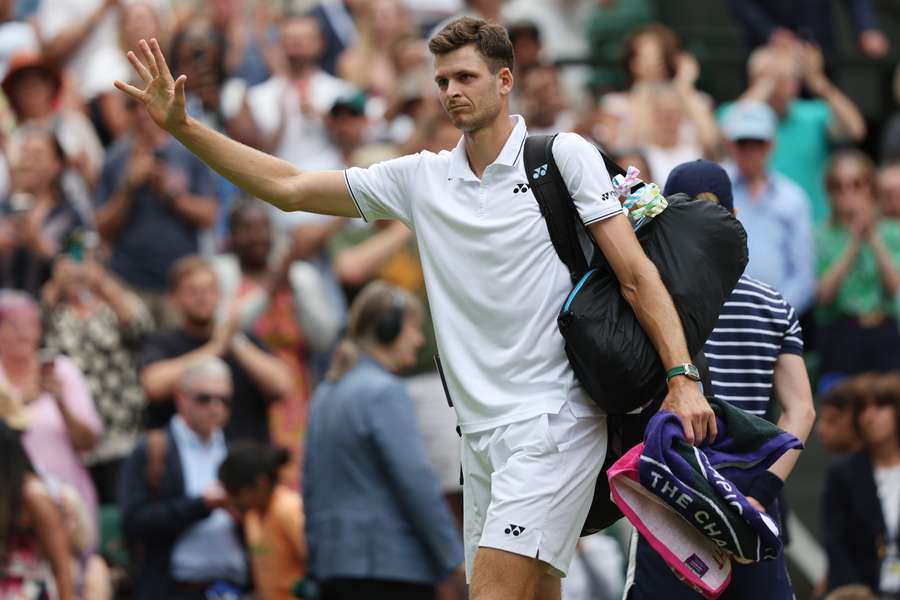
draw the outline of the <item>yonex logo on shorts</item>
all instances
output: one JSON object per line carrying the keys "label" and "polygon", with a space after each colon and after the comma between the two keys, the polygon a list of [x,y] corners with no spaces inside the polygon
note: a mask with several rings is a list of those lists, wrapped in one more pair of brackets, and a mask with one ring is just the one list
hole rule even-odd
{"label": "yonex logo on shorts", "polygon": [[529,190],[529,185],[526,183],[518,183],[514,188],[513,193],[525,192]]}
{"label": "yonex logo on shorts", "polygon": [[691,568],[698,576],[703,577],[709,570],[708,566],[697,554],[693,554],[685,560],[685,564]]}
{"label": "yonex logo on shorts", "polygon": [[511,534],[514,536],[518,536],[525,531],[525,527],[512,524],[508,524],[510,525],[503,531],[507,534]]}
{"label": "yonex logo on shorts", "polygon": [[533,179],[537,179],[542,176],[546,175],[548,166],[546,163],[533,170]]}

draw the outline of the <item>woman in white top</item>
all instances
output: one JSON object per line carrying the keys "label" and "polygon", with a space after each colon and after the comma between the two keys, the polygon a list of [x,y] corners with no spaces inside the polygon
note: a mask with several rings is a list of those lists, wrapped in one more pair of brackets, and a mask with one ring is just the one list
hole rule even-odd
{"label": "woman in white top", "polygon": [[[662,25],[652,24],[638,30],[625,41],[625,63],[631,82],[629,90],[606,94],[600,101],[605,112],[618,120],[615,139],[607,141],[614,148],[622,145],[641,146],[660,142],[654,139],[654,131],[660,125],[654,114],[657,110],[655,98],[663,92],[672,92],[677,98],[682,114],[675,142],[680,145],[693,145],[700,148],[705,158],[713,158],[719,144],[719,133],[712,110],[712,100],[695,88],[699,73],[699,64],[695,58],[682,50],[680,42],[672,30]],[[657,181],[665,181],[657,176]]]}

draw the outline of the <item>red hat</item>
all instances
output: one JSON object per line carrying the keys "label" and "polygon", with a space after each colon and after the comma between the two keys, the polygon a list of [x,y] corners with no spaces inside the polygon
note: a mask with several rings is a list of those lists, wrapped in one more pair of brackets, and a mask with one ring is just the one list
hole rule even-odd
{"label": "red hat", "polygon": [[33,51],[22,51],[12,56],[9,62],[7,71],[0,85],[5,95],[9,98],[11,97],[11,90],[18,76],[22,73],[29,70],[39,70],[51,78],[55,88],[55,94],[59,93],[62,87],[63,82],[62,73],[59,67],[47,60],[40,54]]}

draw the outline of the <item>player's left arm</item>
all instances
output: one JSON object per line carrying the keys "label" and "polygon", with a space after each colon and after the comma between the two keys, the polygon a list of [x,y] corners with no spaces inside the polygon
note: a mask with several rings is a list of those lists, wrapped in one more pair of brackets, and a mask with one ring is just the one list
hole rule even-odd
{"label": "player's left arm", "polygon": [[[667,370],[677,365],[691,362],[681,321],[673,302],[653,262],[647,257],[639,243],[628,218],[620,214],[590,224],[589,229],[619,281],[621,293],[633,310],[638,320],[659,354],[663,365]],[[671,411],[679,417],[683,425],[686,441],[699,445],[707,439],[714,439],[717,433],[714,414],[696,382],[682,376],[671,378],[662,408]]]}

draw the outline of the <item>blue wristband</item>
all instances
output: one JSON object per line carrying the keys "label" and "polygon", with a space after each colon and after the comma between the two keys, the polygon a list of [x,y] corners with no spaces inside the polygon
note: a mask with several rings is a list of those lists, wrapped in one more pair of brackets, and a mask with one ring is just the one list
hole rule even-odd
{"label": "blue wristband", "polygon": [[776,475],[769,471],[765,471],[753,479],[745,493],[745,496],[749,496],[754,498],[768,510],[772,505],[784,486],[784,482]]}

